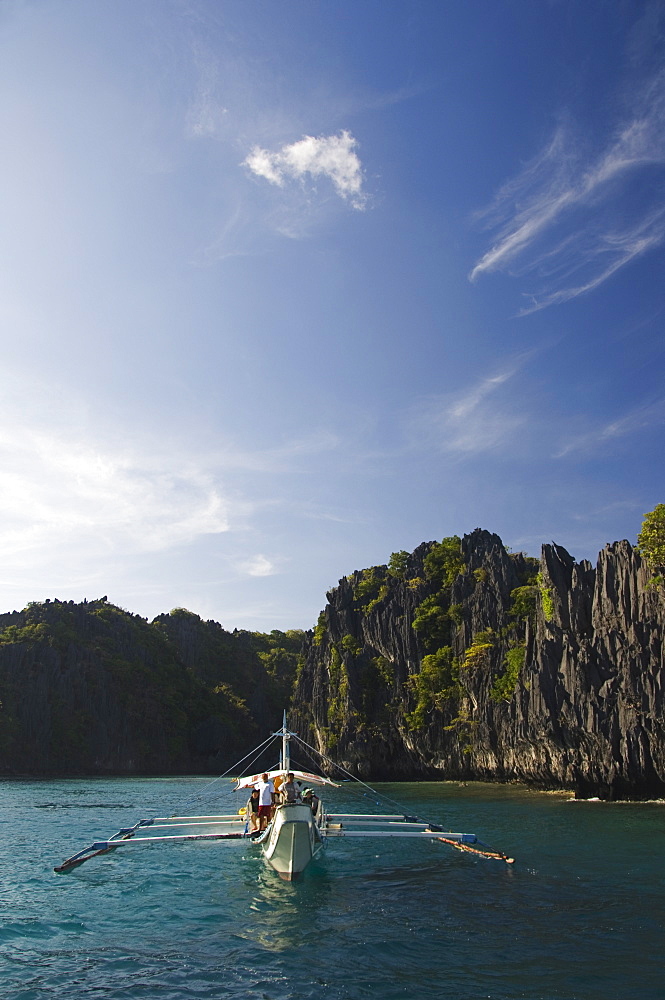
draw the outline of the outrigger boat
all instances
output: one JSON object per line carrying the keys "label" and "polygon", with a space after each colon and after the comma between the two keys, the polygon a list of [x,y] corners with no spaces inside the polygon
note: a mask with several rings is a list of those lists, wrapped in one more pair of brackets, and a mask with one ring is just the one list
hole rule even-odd
{"label": "outrigger boat", "polygon": [[[475,834],[447,832],[441,827],[405,813],[382,814],[329,813],[320,799],[315,810],[305,800],[289,802],[277,791],[272,817],[264,832],[250,832],[248,807],[241,807],[236,814],[160,817],[140,820],[131,827],[123,828],[106,840],[94,843],[53,868],[56,873],[66,873],[94,857],[125,847],[193,840],[250,840],[261,847],[264,857],[282,879],[289,881],[298,878],[331,837],[397,837],[440,841],[458,849],[512,864],[515,860],[482,844]],[[275,739],[281,740],[281,757],[278,765],[270,770],[238,778],[234,791],[252,790],[266,774],[277,790],[283,786],[289,773],[294,781],[315,786],[339,787],[338,783],[325,776],[291,768],[290,744],[293,739],[308,753],[314,753],[377,796],[377,792],[307,744],[288,729],[285,712],[282,728],[256,750],[262,751]]]}
{"label": "outrigger boat", "polygon": [[337,783],[321,775],[291,768],[290,755],[290,740],[297,736],[287,729],[285,712],[282,729],[273,735],[283,741],[279,766],[274,769],[238,779],[234,791],[250,790],[257,786],[265,775],[274,788],[277,801],[273,807],[273,815],[266,829],[254,836],[255,842],[261,845],[265,858],[284,880],[291,881],[303,871],[324,845],[324,838],[328,835],[330,823],[323,804],[320,799],[315,810],[307,801],[287,801],[280,789],[284,788],[288,776],[292,775],[293,781],[316,786],[340,787]]}

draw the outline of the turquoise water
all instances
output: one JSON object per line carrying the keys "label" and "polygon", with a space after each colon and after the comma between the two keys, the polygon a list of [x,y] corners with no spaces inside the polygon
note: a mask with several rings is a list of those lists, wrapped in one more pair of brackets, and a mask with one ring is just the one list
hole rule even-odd
{"label": "turquoise water", "polygon": [[[283,883],[247,841],[129,848],[95,859],[66,875],[53,874],[53,866],[83,847],[141,818],[180,811],[187,801],[187,812],[235,811],[239,804],[225,781],[211,787],[205,778],[67,780],[0,783],[0,995],[6,1000],[97,1000],[181,1000],[350,998],[437,998],[509,1000],[656,1000],[665,997],[663,961],[665,914],[662,854],[665,804],[570,803],[566,796],[531,792],[517,787],[428,783],[377,786],[409,810],[452,829],[472,832],[517,859],[515,866],[465,855],[440,844],[402,840],[334,840],[297,883]],[[325,796],[331,808],[367,811],[371,801],[345,786]]]}

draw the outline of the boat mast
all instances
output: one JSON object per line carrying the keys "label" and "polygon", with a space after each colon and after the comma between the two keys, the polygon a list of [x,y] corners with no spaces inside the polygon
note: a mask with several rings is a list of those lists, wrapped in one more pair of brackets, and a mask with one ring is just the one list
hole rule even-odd
{"label": "boat mast", "polygon": [[284,710],[283,716],[282,739],[282,767],[285,773],[289,771],[290,767],[290,753],[289,744],[290,734],[287,729],[286,716],[286,711]]}

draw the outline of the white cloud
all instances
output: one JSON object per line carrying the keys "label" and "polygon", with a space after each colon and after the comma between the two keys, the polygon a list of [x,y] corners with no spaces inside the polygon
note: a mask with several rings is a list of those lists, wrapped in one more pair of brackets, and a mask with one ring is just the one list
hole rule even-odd
{"label": "white cloud", "polygon": [[350,201],[354,208],[361,209],[365,206],[366,198],[362,191],[363,175],[361,162],[355,151],[358,143],[348,131],[344,130],[336,135],[316,137],[306,135],[295,143],[284,146],[275,153],[255,145],[243,163],[256,175],[280,187],[289,179],[301,180],[307,175],[313,178],[326,177],[331,181],[337,194]]}
{"label": "white cloud", "polygon": [[264,554],[257,554],[257,555],[239,564],[239,569],[244,573],[253,577],[264,577],[274,575],[277,571],[275,566]]}
{"label": "white cloud", "polygon": [[[338,448],[339,438],[324,431],[282,443],[271,450],[243,451],[231,445],[210,450],[190,450],[185,443],[170,443],[168,451],[152,440],[140,441],[137,434],[132,445],[124,446],[63,427],[49,427],[42,413],[32,425],[22,426],[11,405],[5,405],[0,413],[0,425],[13,430],[0,431],[0,547],[6,567],[10,559],[41,558],[45,553],[58,550],[69,553],[70,562],[99,555],[166,551],[202,537],[244,528],[247,517],[280,501],[248,498],[245,489],[238,491],[239,479],[253,474],[261,477],[284,476],[316,456]],[[254,576],[269,575],[276,571],[264,556],[256,556],[244,570]]]}
{"label": "white cloud", "polygon": [[592,264],[592,257],[600,265],[603,258],[610,261],[605,268],[595,270],[590,279],[580,285],[573,285],[553,292],[529,296],[532,304],[521,309],[518,315],[527,315],[552,305],[567,301],[596,288],[626,264],[661,244],[665,238],[665,209],[653,213],[651,217],[642,221],[634,231],[630,232],[601,234],[597,236],[595,249],[589,252],[587,263]]}
{"label": "white cloud", "polygon": [[485,273],[502,270],[517,276],[535,276],[540,286],[528,295],[532,304],[521,311],[525,314],[569,300],[596,288],[627,263],[665,242],[665,215],[660,194],[665,164],[665,73],[660,73],[646,86],[635,105],[633,116],[621,125],[596,157],[583,160],[577,151],[579,144],[564,126],[559,127],[545,149],[514,178],[499,191],[492,205],[475,216],[496,233],[496,240],[475,265],[469,276],[472,281]]}

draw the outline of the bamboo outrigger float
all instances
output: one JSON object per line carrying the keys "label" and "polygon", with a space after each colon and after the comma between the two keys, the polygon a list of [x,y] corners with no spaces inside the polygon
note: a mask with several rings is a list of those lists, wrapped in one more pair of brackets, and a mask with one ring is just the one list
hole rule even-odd
{"label": "bamboo outrigger float", "polygon": [[[106,840],[94,843],[66,860],[53,870],[57,873],[68,872],[94,857],[126,847],[194,840],[250,840],[261,848],[265,858],[283,880],[291,881],[300,875],[329,839],[342,837],[375,838],[396,837],[439,841],[459,849],[512,864],[513,860],[481,843],[475,834],[448,832],[441,827],[405,813],[382,814],[329,813],[321,800],[314,811],[307,802],[281,800],[274,805],[272,818],[266,829],[259,833],[251,832],[246,808],[235,814],[161,817],[140,820],[131,827],[123,828]],[[323,775],[291,768],[290,743],[294,738],[308,751],[318,753],[287,729],[285,712],[282,728],[271,737],[281,741],[280,765],[270,770],[238,779],[234,791],[252,790],[266,773],[276,787],[281,787],[290,773],[299,782],[321,787],[340,787],[337,783]]]}

